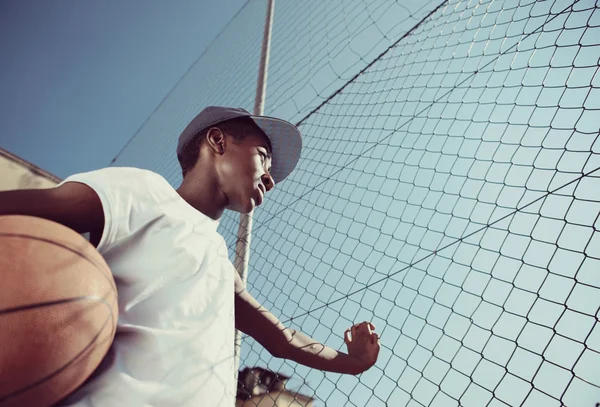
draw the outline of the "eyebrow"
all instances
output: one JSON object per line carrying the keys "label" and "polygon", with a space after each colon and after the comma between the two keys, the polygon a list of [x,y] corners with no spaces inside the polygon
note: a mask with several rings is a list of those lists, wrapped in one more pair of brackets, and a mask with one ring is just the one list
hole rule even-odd
{"label": "eyebrow", "polygon": [[262,130],[261,132],[262,137],[263,139],[263,143],[260,145],[266,149],[269,156],[270,157],[272,157],[272,144],[268,136]]}
{"label": "eyebrow", "polygon": [[267,140],[267,142],[264,142],[258,145],[258,147],[261,147],[265,149],[266,151],[267,157],[272,159],[272,149],[270,144]]}
{"label": "eyebrow", "polygon": [[273,158],[270,148],[269,149],[270,145],[268,147],[264,144],[260,146],[264,148],[267,150],[267,158],[271,160],[271,165],[269,166],[268,171],[270,172],[272,168],[272,156]]}

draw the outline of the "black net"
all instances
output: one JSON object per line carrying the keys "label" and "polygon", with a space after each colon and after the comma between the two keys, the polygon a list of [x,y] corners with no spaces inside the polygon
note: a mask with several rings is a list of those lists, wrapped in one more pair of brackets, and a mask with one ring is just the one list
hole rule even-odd
{"label": "black net", "polygon": [[421,20],[440,4],[440,0],[407,1],[371,0],[340,0],[320,1],[313,0],[300,2],[275,2],[275,18],[273,24],[272,42],[265,110],[266,114],[283,117],[293,122],[299,121],[355,77],[391,45],[399,40]]}
{"label": "black net", "polygon": [[[356,322],[372,320],[381,336],[382,349],[376,366],[359,376],[324,373],[272,356],[249,338],[244,339],[241,366],[268,368],[289,377],[287,386],[317,400],[314,404],[334,406],[554,406],[592,406],[600,400],[600,179],[600,6],[592,1],[485,1],[415,2],[374,0],[369,2],[277,2],[276,7],[266,112],[298,123],[305,137],[302,159],[289,178],[276,187],[255,215],[248,285],[251,293],[287,325],[342,350],[344,330]],[[229,104],[248,108],[253,101],[265,3],[251,0],[226,30],[187,75],[115,162],[150,168],[178,183],[178,169],[174,154],[168,158],[164,150],[173,151],[177,135],[191,117],[206,104]],[[238,215],[227,213],[220,227],[233,253]],[[230,70],[206,75],[202,64],[219,57]],[[188,87],[203,91],[188,95]]]}

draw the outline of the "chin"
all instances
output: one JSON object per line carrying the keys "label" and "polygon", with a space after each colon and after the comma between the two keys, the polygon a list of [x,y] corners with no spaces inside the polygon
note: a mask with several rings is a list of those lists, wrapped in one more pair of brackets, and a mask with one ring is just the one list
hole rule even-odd
{"label": "chin", "polygon": [[249,213],[257,207],[256,202],[255,200],[251,198],[249,202],[248,206],[245,212],[243,213]]}
{"label": "chin", "polygon": [[253,197],[243,196],[245,197],[238,196],[237,199],[230,199],[226,209],[242,214],[246,214],[251,212],[255,208],[256,202]]}
{"label": "chin", "polygon": [[246,205],[240,205],[235,208],[232,208],[233,211],[243,214],[247,214],[251,212],[256,206],[254,199],[249,199]]}

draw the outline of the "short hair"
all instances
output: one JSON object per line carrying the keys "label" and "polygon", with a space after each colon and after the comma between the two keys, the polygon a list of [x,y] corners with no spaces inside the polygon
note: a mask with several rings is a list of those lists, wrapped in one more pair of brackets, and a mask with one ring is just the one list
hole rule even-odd
{"label": "short hair", "polygon": [[[255,133],[264,134],[261,128],[249,117],[240,117],[225,121],[203,129],[194,135],[186,144],[181,154],[178,154],[178,158],[182,171],[183,177],[195,166],[199,158],[199,150],[202,143],[205,139],[206,134],[209,129],[215,127],[219,128],[222,132],[231,136],[236,143],[243,141],[248,136]],[[270,141],[266,138],[269,143],[271,149]]]}

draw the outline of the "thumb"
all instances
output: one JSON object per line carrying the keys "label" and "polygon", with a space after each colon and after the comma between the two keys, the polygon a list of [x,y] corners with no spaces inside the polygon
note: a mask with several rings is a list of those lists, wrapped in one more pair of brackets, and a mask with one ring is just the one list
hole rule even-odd
{"label": "thumb", "polygon": [[350,335],[351,330],[349,329],[347,329],[344,334],[344,339],[346,344],[349,344],[351,342]]}

